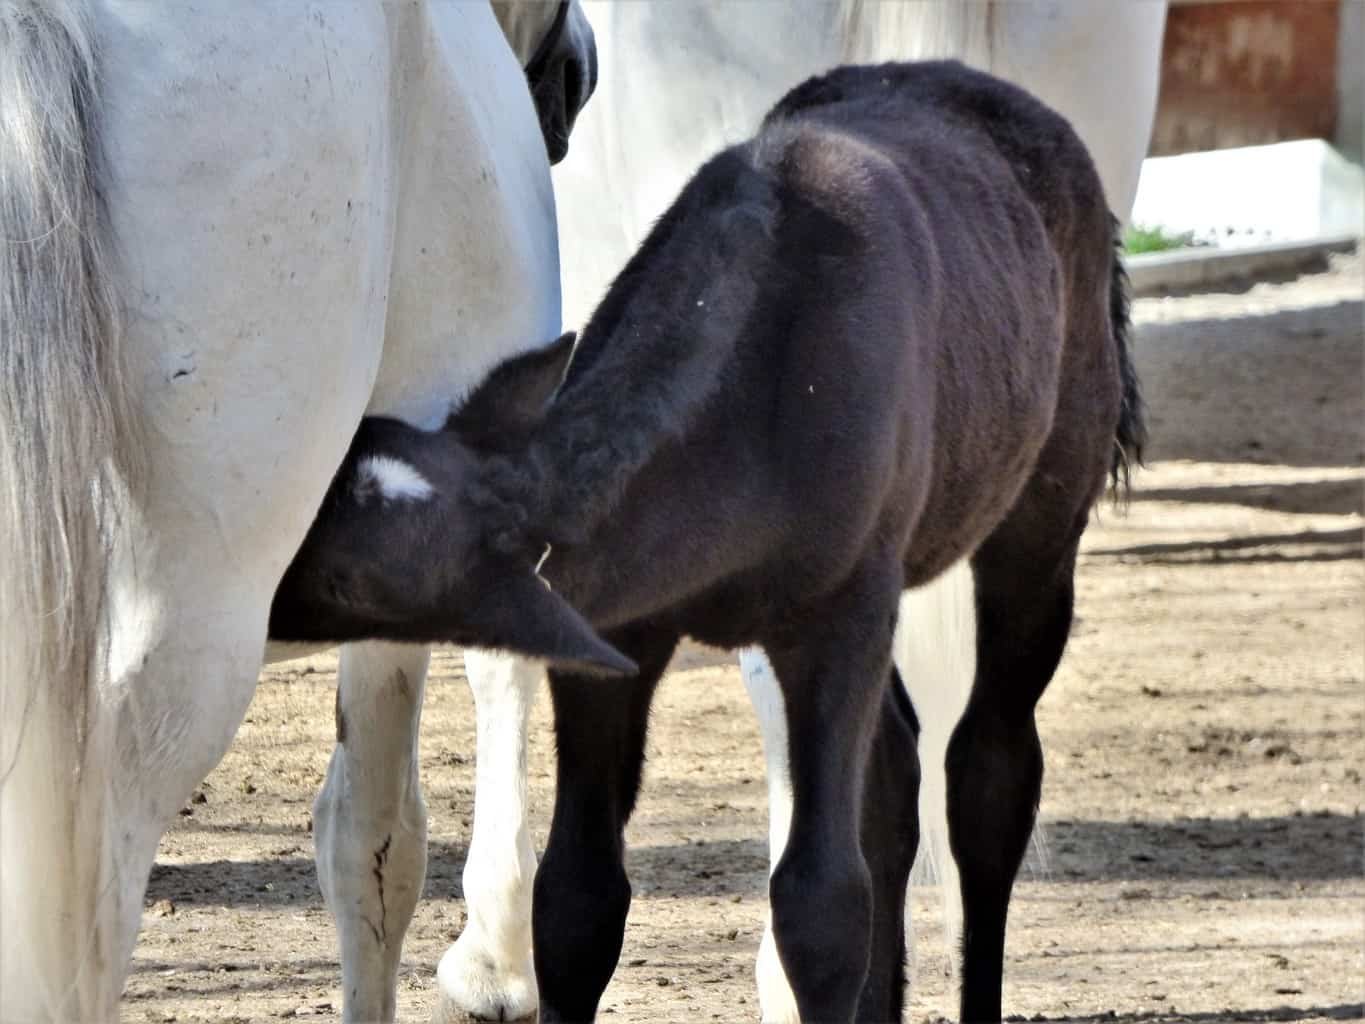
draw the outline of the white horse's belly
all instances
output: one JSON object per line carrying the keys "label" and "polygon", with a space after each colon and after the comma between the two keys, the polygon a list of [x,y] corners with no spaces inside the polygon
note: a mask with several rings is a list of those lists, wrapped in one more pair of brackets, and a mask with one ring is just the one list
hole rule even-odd
{"label": "white horse's belly", "polygon": [[1024,86],[1069,119],[1088,148],[1100,174],[1110,207],[1121,220],[1127,221],[1135,197],[1139,172],[1149,141],[1159,83],[1159,53],[1167,6],[1165,0],[1116,5],[1075,3],[1064,0],[1034,0],[1029,4],[1002,4],[997,59],[988,70]]}
{"label": "white horse's belly", "polygon": [[620,3],[615,0],[589,0],[582,6],[593,26],[601,61],[598,89],[577,122],[567,158],[553,172],[558,193],[566,323],[581,327],[629,256],[700,163],[725,146],[752,137],[767,110],[793,85],[839,62],[838,4],[792,3],[788,0],[713,0],[707,4]]}
{"label": "white horse's belly", "polygon": [[[549,173],[525,82],[487,5],[327,5],[308,17],[279,15],[268,1],[184,7],[172,18],[138,0],[110,0],[97,10],[97,35],[106,54],[104,94],[114,226],[123,268],[131,378],[143,418],[149,477],[129,550],[114,572],[114,679],[123,679],[154,648],[175,647],[174,633],[235,662],[247,627],[263,629],[270,593],[304,535],[361,416],[368,410],[435,426],[502,357],[552,339],[559,329],[558,261]],[[223,602],[240,611],[241,623],[220,622]],[[524,101],[521,117],[499,111]],[[298,655],[272,647],[269,660]]]}
{"label": "white horse's belly", "polygon": [[395,157],[399,206],[395,233],[384,355],[367,411],[395,416],[421,426],[436,427],[504,357],[553,341],[560,328],[559,268],[553,193],[543,143],[522,70],[507,47],[487,44],[500,30],[487,4],[436,4],[423,14],[413,13],[405,31],[420,35],[422,49],[436,56],[406,80],[399,102],[403,131]]}

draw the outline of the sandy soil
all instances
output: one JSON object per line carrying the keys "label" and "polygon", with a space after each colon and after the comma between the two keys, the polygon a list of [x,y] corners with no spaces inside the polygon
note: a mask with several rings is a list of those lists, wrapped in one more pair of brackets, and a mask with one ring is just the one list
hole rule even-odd
{"label": "sandy soil", "polygon": [[[1039,709],[1048,769],[1042,809],[1050,861],[1017,887],[1008,950],[1006,1012],[1041,1021],[1362,1020],[1362,682],[1365,642],[1362,626],[1362,266],[1359,257],[1338,259],[1327,272],[1233,292],[1139,301],[1137,351],[1151,406],[1152,456],[1128,515],[1098,513],[1080,565],[1078,624],[1066,661]],[[313,871],[309,811],[331,748],[334,660],[320,657],[267,672],[235,746],[163,842],[123,1009],[125,1021],[251,1021],[274,1017],[337,1018],[339,1009],[337,949]],[[645,794],[630,833],[630,866],[636,893],[620,967],[602,1005],[608,1020],[756,1020],[752,965],[763,921],[766,860],[765,792],[756,729],[731,658],[693,649],[680,659],[657,700]],[[472,812],[472,711],[456,653],[437,657],[425,710],[422,763],[433,840],[426,898],[408,935],[400,993],[400,1017],[425,1021],[433,1001],[433,965],[463,924],[459,876]],[[954,1012],[933,889],[914,891],[918,968],[908,1016],[931,1021]],[[532,772],[537,841],[543,843],[553,793],[545,700],[540,703]]]}

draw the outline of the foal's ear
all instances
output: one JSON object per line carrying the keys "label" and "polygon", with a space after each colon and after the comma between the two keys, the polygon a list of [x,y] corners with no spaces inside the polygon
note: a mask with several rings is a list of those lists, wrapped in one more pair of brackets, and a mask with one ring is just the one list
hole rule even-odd
{"label": "foal's ear", "polygon": [[482,595],[468,622],[478,643],[545,660],[551,667],[582,674],[619,677],[637,675],[638,665],[600,637],[578,611],[556,594],[538,577],[527,571],[504,578]]}
{"label": "foal's ear", "polygon": [[540,423],[556,391],[563,380],[572,356],[576,334],[567,331],[554,342],[542,348],[512,357],[499,364],[477,388],[450,421],[450,427],[475,442],[525,434]]}

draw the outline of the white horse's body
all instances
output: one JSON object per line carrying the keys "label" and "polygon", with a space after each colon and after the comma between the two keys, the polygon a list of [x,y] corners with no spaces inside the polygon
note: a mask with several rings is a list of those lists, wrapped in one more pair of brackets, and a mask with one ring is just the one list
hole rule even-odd
{"label": "white horse's body", "polygon": [[[227,748],[255,688],[273,590],[308,526],[363,413],[436,425],[500,358],[553,339],[561,327],[554,205],[544,145],[520,64],[488,4],[350,2],[299,7],[263,0],[161,6],[138,0],[0,0],[0,491],[0,1019],[113,1021],[158,840],[178,809]],[[426,651],[369,644],[343,653],[338,707],[351,732],[337,750],[318,808],[317,836],[322,887],[339,918],[349,1019],[392,1019],[398,946],[422,884],[426,832],[411,741],[426,667]]]}
{"label": "white horse's body", "polygon": [[[706,156],[751,135],[766,112],[791,86],[838,63],[953,57],[1023,85],[1069,118],[1093,154],[1113,210],[1125,221],[1131,208],[1155,110],[1166,0],[1105,4],[1068,0],[839,0],[709,0],[705,3],[621,3],[599,0],[584,5],[596,35],[601,71],[597,96],[579,123],[569,157],[553,172],[559,211],[566,324],[581,324],[655,220]],[[967,702],[975,672],[975,609],[971,571],[965,560],[928,587],[903,595],[894,656],[920,719],[922,849],[938,870],[950,918],[956,918],[956,869],[948,847],[944,763],[949,737]],[[742,675],[760,721],[766,754],[770,804],[770,862],[775,867],[786,843],[791,811],[785,715],[780,688],[764,654],[755,648],[741,655]],[[764,1021],[799,1019],[769,929],[760,948],[757,974]]]}
{"label": "white horse's body", "polygon": [[1094,155],[1114,211],[1124,218],[1131,206],[1155,108],[1166,0],[1095,3],[1078,0],[727,0],[628,3],[588,0],[583,7],[594,27],[601,69],[597,93],[576,128],[571,154],[553,173],[558,200],[566,324],[581,324],[653,222],[707,155],[750,136],[768,109],[796,83],[839,63],[954,57],[1023,85],[1069,118]]}

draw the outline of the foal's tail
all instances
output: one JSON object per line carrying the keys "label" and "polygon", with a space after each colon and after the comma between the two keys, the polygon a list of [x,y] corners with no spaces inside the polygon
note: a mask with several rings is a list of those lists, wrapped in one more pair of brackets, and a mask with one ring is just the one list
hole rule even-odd
{"label": "foal's tail", "polygon": [[1115,435],[1115,447],[1111,468],[1111,475],[1116,496],[1125,493],[1129,487],[1131,467],[1142,464],[1143,450],[1147,440],[1144,405],[1138,375],[1130,352],[1130,297],[1128,276],[1120,255],[1122,240],[1121,226],[1116,218],[1111,217],[1114,237],[1110,286],[1110,324],[1117,355],[1122,397],[1120,415]]}
{"label": "foal's tail", "polygon": [[115,1006],[106,991],[121,939],[101,933],[97,908],[106,897],[110,851],[102,847],[108,729],[96,728],[97,680],[105,656],[106,593],[120,498],[130,484],[136,451],[123,379],[110,231],[101,183],[100,145],[96,132],[96,60],[83,0],[0,0],[0,923],[0,1017],[7,1021],[92,1018]]}

